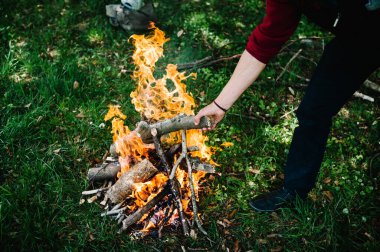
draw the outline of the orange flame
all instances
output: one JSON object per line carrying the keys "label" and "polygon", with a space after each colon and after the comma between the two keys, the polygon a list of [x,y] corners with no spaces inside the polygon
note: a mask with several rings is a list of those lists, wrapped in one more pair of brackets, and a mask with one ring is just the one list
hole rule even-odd
{"label": "orange flame", "polygon": [[[135,35],[131,36],[132,42],[136,49],[132,57],[134,61],[135,67],[132,78],[136,81],[136,89],[130,95],[135,108],[147,121],[152,122],[168,119],[180,114],[194,115],[195,102],[193,98],[187,91],[184,81],[190,77],[196,78],[196,74],[192,74],[186,75],[185,72],[178,72],[176,65],[171,64],[167,65],[166,72],[161,79],[154,78],[154,73],[157,61],[163,56],[164,51],[163,46],[169,39],[165,38],[165,33],[151,24],[152,33],[148,36],[142,35]],[[104,119],[109,121],[112,117],[112,131],[114,144],[119,155],[119,161],[122,167],[121,172],[118,176],[129,169],[132,164],[148,157],[148,150],[153,146],[144,144],[139,136],[124,125],[125,115],[120,111],[119,106],[110,106],[107,114]],[[168,179],[167,175],[161,174],[157,174],[153,179],[147,182],[134,184],[134,189],[131,196],[134,200],[134,205],[129,207],[132,210],[141,207],[151,200],[162,188]],[[197,146],[199,150],[191,153],[192,155],[214,164],[211,158],[213,153],[212,149],[204,145],[208,138],[202,134],[202,130],[187,130],[187,146]],[[180,182],[183,200],[182,201],[185,213],[192,217],[192,212],[188,206],[191,200],[191,195],[187,170],[179,168],[176,173],[177,180]],[[196,196],[198,199],[199,183],[200,179],[206,175],[201,171],[193,172],[193,179]],[[167,143],[171,144],[179,142],[181,138],[180,132],[175,132],[162,139]],[[145,227],[144,231],[155,225],[150,221]],[[141,221],[147,217],[145,215]]]}

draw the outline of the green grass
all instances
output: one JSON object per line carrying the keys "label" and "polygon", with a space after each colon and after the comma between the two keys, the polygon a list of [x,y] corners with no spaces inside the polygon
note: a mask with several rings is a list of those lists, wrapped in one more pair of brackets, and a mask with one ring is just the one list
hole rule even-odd
{"label": "green grass", "polygon": [[[274,214],[254,214],[247,206],[247,199],[278,186],[282,181],[282,169],[296,121],[293,111],[298,105],[303,94],[305,81],[297,76],[309,77],[330,35],[303,20],[292,40],[300,36],[317,36],[325,38],[313,40],[312,47],[298,41],[282,52],[267,68],[261,77],[241,98],[214,132],[209,133],[210,145],[218,146],[225,141],[232,141],[235,145],[218,153],[215,158],[223,175],[214,177],[203,185],[205,191],[199,207],[205,218],[205,227],[210,235],[210,240],[200,235],[196,240],[182,237],[180,232],[168,232],[162,239],[146,238],[141,241],[134,241],[126,234],[117,234],[118,226],[110,219],[100,218],[101,209],[95,204],[79,205],[80,193],[87,186],[86,173],[103,155],[111,142],[109,123],[104,129],[101,125],[108,104],[120,104],[128,117],[127,124],[131,127],[140,119],[130,102],[129,94],[135,87],[126,70],[133,69],[131,58],[133,47],[127,41],[131,34],[111,27],[104,13],[104,6],[112,2],[90,0],[86,1],[5,1],[0,2],[0,143],[0,247],[2,251],[19,250],[125,250],[129,251],[180,250],[181,246],[219,251],[229,249],[274,251],[279,249],[295,251],[333,250],[378,251],[380,247],[380,203],[378,186],[374,180],[379,172],[379,158],[373,158],[379,151],[379,130],[380,108],[378,104],[352,99],[336,117],[318,183],[306,202],[297,202],[295,209],[285,209]],[[161,68],[167,63],[189,62],[210,55],[230,55],[242,52],[248,35],[263,16],[264,1],[165,1],[159,1],[157,9],[161,27],[171,39],[166,45],[165,58],[160,61]],[[228,62],[208,68],[197,70],[198,80],[189,82],[188,86],[200,107],[208,104],[222,88],[233,70],[235,62]],[[277,84],[274,80],[289,60],[302,47],[302,57],[296,59]],[[361,91],[380,100],[379,95],[363,88]],[[370,78],[378,82],[380,77],[378,72]],[[179,30],[185,30],[182,36],[176,37]],[[73,88],[76,80],[79,84],[78,88]],[[291,94],[288,87],[292,87],[295,93]]]}

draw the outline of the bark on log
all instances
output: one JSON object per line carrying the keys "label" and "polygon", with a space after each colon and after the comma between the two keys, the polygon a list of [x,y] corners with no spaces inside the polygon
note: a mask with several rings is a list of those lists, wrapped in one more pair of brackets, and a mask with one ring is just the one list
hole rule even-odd
{"label": "bark on log", "polygon": [[133,166],[119,178],[115,184],[109,189],[106,195],[110,200],[114,204],[122,202],[127,196],[131,194],[133,187],[133,183],[145,182],[150,178],[158,171],[149,160],[146,159]]}
{"label": "bark on log", "polygon": [[199,124],[197,125],[194,124],[194,116],[179,115],[171,119],[159,122],[149,125],[147,122],[143,121],[139,123],[135,131],[139,134],[141,138],[144,143],[153,143],[153,140],[151,132],[151,128],[156,128],[158,136],[161,136],[168,133],[177,131],[182,129],[183,130],[195,129],[208,128],[211,126],[211,122],[210,118],[206,117],[202,117]]}
{"label": "bark on log", "polygon": [[106,167],[104,167],[90,168],[87,175],[89,181],[95,181],[93,182],[101,181],[110,180],[115,178],[117,174],[120,170],[120,166],[113,163],[109,163],[111,164],[107,164]]}

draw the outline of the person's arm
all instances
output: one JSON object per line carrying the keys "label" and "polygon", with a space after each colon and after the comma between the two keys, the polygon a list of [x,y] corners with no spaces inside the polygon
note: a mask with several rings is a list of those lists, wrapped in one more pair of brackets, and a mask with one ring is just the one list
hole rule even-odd
{"label": "person's arm", "polygon": [[233,73],[230,79],[218,97],[210,104],[198,112],[194,119],[196,125],[202,116],[208,116],[212,118],[214,123],[209,129],[214,129],[218,122],[224,117],[225,112],[215,104],[217,104],[224,109],[229,109],[240,96],[257,78],[262,71],[269,60],[271,58],[278,53],[282,46],[294,32],[299,22],[300,14],[296,6],[289,0],[267,0],[266,5],[266,15],[262,23],[256,27],[249,38],[246,48]]}
{"label": "person's arm", "polygon": [[[218,105],[227,110],[231,107],[234,103],[259,75],[265,67],[265,64],[253,57],[246,51],[244,51],[230,79],[219,95],[215,100]],[[214,129],[217,124],[224,116],[225,112],[221,109],[213,102],[204,108],[199,111],[195,118],[195,124],[198,124],[201,117],[204,116],[208,116],[212,117],[213,125],[209,128]]]}

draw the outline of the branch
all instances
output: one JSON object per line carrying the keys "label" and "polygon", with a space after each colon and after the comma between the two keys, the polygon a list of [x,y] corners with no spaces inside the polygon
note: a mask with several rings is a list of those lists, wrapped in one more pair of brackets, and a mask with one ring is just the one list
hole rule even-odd
{"label": "branch", "polygon": [[132,214],[128,216],[125,220],[122,221],[123,225],[119,232],[121,233],[121,232],[126,230],[132,225],[138,221],[148,212],[160,201],[168,194],[168,189],[167,191],[168,183],[162,190],[161,192],[157,194],[154,198],[145,205]]}
{"label": "branch", "polygon": [[178,64],[177,69],[179,71],[197,68],[197,69],[207,67],[218,63],[223,61],[227,61],[240,58],[241,56],[241,54],[238,54],[234,55],[225,57],[221,57],[216,59],[214,59],[210,56],[207,57],[203,59],[192,62],[180,64]]}
{"label": "branch", "polygon": [[193,209],[193,213],[194,219],[196,223],[198,228],[203,234],[207,235],[207,233],[203,228],[198,217],[198,211],[196,201],[195,191],[193,181],[192,172],[192,168],[189,157],[188,157],[187,153],[186,132],[187,131],[182,131],[182,149],[183,153],[186,158],[186,163],[188,168],[188,172],[189,182],[191,194],[191,200]]}
{"label": "branch", "polygon": [[90,168],[88,172],[87,177],[89,181],[101,181],[114,179],[119,171],[120,171],[120,165],[117,165],[113,163],[109,163],[104,167],[100,167]]}
{"label": "branch", "polygon": [[355,92],[354,95],[354,97],[360,98],[364,100],[371,101],[369,102],[374,102],[374,98],[366,95],[359,92]]}
{"label": "branch", "polygon": [[208,128],[212,125],[210,118],[206,117],[202,117],[199,124],[197,125],[194,124],[194,116],[187,116],[182,114],[170,119],[155,123],[150,125],[144,121],[140,122],[135,130],[139,134],[141,138],[144,143],[153,143],[153,139],[151,129],[155,128],[157,131],[157,136],[161,136],[168,133],[177,131],[183,129],[183,130]]}
{"label": "branch", "polygon": [[[186,219],[184,215],[183,208],[181,200],[180,191],[175,179],[169,177],[168,184],[171,191],[174,197],[175,208],[176,207],[177,208],[182,226],[184,234],[184,235],[189,236],[189,230]],[[151,135],[152,135],[155,147],[164,165],[166,171],[169,176],[170,169],[169,171],[169,165],[162,149],[157,130],[156,128],[152,128],[151,131]]]}
{"label": "branch", "polygon": [[122,174],[122,175],[117,181],[109,190],[106,195],[110,199],[112,203],[118,203],[122,201],[131,194],[133,187],[133,183],[144,182],[150,178],[158,171],[149,160],[145,159],[144,160],[131,167],[129,170]]}
{"label": "branch", "polygon": [[278,82],[278,81],[288,69],[291,63],[299,56],[302,51],[302,49],[300,49],[296,52],[298,53],[295,53],[285,66],[283,70],[280,74],[276,79],[275,81]]}
{"label": "branch", "polygon": [[366,86],[368,88],[372,89],[374,91],[380,92],[380,85],[377,84],[369,80],[367,80],[364,82],[364,86]]}

